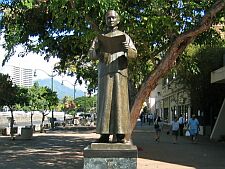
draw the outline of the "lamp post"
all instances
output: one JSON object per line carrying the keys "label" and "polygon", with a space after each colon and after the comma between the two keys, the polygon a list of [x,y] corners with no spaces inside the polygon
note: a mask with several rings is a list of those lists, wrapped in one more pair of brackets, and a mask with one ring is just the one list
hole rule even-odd
{"label": "lamp post", "polygon": [[[55,75],[53,70],[51,74],[49,74],[45,71],[41,69],[35,69],[34,72],[34,77],[38,76],[37,75],[37,70],[40,71],[41,71],[48,75],[51,79],[51,89],[52,93],[54,89],[53,86],[53,78],[58,75],[57,74],[57,72]],[[54,128],[54,110],[53,109],[51,110],[52,112],[51,127],[53,130]]]}
{"label": "lamp post", "polygon": [[[73,92],[74,90],[73,97],[74,102],[75,104],[76,92],[76,86],[75,88],[77,80],[75,80],[75,82],[73,84],[67,80],[62,80],[61,86],[62,85],[64,85],[63,81],[64,82],[65,81],[69,83],[69,84],[73,86]],[[74,124],[74,120],[76,112],[76,109],[75,112],[73,120],[73,124]],[[64,122],[65,120],[65,113],[64,115]]]}
{"label": "lamp post", "polygon": [[73,95],[73,99],[75,103],[76,93],[76,84],[77,80],[75,80],[75,82],[73,84],[67,80],[62,80],[61,86],[62,85],[64,85],[64,81],[68,82],[69,84],[73,86],[73,92],[74,90]]}
{"label": "lamp post", "polygon": [[87,96],[86,98],[87,92],[84,92],[84,95],[85,99],[84,97],[85,101],[85,113],[87,113],[87,101],[86,103]]}

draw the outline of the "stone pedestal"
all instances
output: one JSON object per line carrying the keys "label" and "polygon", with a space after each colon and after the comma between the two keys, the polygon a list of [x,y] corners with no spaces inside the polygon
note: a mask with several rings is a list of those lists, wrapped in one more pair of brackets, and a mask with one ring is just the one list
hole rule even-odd
{"label": "stone pedestal", "polygon": [[84,168],[82,169],[137,169],[137,160],[138,154],[137,147],[133,145],[129,144],[115,143],[92,143],[92,144],[85,148],[84,149]]}
{"label": "stone pedestal", "polygon": [[32,128],[28,128],[24,127],[26,128],[21,128],[21,139],[32,139],[33,133],[33,129]]}

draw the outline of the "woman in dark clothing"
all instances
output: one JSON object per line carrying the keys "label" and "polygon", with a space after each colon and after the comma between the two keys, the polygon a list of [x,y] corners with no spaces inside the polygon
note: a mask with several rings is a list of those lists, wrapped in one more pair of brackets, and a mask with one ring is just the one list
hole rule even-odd
{"label": "woman in dark clothing", "polygon": [[160,138],[161,128],[160,124],[161,122],[160,116],[157,116],[155,122],[154,121],[155,135],[155,141],[158,142],[159,142]]}

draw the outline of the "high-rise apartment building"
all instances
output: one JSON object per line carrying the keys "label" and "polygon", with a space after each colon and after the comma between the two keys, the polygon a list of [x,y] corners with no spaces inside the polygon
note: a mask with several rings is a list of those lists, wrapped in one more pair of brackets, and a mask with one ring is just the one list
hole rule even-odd
{"label": "high-rise apartment building", "polygon": [[9,65],[11,66],[7,66],[3,67],[1,73],[8,74],[11,78],[13,83],[21,87],[26,87],[28,88],[32,86],[33,84],[33,70],[31,69],[23,68],[16,66]]}

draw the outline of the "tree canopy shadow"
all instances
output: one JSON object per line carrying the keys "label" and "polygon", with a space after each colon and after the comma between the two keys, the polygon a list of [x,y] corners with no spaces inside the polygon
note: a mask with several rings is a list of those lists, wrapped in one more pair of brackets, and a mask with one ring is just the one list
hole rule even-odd
{"label": "tree canopy shadow", "polygon": [[60,131],[55,131],[50,133],[34,136],[32,140],[9,140],[9,137],[0,137],[0,168],[5,169],[45,169],[49,168],[60,169],[72,169],[76,168],[79,169],[83,168],[83,150],[89,143],[94,141],[94,138],[86,137],[82,137],[89,134],[84,132],[81,134],[77,135],[72,131],[67,132],[63,131],[60,135]]}

